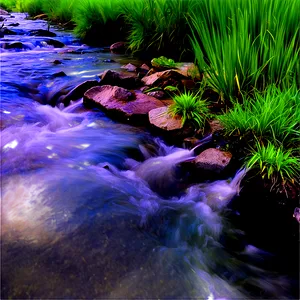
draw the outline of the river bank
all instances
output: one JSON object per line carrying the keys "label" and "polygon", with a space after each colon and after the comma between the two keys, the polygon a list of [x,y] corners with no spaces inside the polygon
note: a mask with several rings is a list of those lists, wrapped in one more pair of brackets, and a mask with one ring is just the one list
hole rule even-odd
{"label": "river bank", "polygon": [[[238,179],[185,184],[175,165],[193,157],[193,153],[166,144],[151,135],[150,130],[113,121],[97,108],[90,110],[83,106],[81,100],[65,107],[56,102],[87,79],[100,81],[97,75],[106,69],[115,69],[129,61],[140,66],[132,59],[108,53],[99,48],[90,48],[73,39],[72,34],[54,30],[58,36],[52,38],[64,43],[65,47],[55,48],[47,43],[46,37],[6,36],[4,43],[31,43],[35,48],[25,50],[4,48],[2,58],[2,125],[3,159],[2,163],[3,189],[2,217],[4,226],[2,231],[3,271],[3,295],[8,298],[35,297],[140,297],[200,297],[204,298],[263,297],[280,297],[293,298],[297,293],[297,223],[292,217],[291,204],[286,202],[274,208],[271,194],[258,195],[265,187],[253,194],[253,188],[242,189],[238,198],[239,187],[234,184]],[[164,190],[180,188],[170,200],[158,194],[155,188],[163,183]],[[23,21],[28,31],[48,25],[42,21]],[[275,264],[272,255],[257,248],[261,247],[275,253]],[[57,105],[61,108],[40,105],[36,102]],[[224,209],[221,198],[231,205]],[[227,218],[239,226],[227,224]],[[53,76],[60,73],[64,72],[66,76]],[[281,276],[290,275],[287,280]],[[166,168],[156,168],[160,164]],[[290,218],[280,218],[284,214]]]}

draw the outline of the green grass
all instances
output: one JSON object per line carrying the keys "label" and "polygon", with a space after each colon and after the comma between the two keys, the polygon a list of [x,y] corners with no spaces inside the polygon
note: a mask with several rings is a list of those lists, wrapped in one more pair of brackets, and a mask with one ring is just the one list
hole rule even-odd
{"label": "green grass", "polygon": [[248,154],[246,158],[246,167],[254,169],[258,169],[263,178],[271,179],[273,183],[277,185],[280,183],[284,185],[288,182],[294,183],[299,175],[299,160],[297,154],[299,157],[300,133],[300,93],[295,84],[289,90],[282,90],[274,85],[269,86],[264,92],[260,92],[256,91],[253,98],[244,97],[243,103],[237,103],[225,114],[218,116],[228,135],[234,134],[246,138],[250,136],[254,136],[254,144],[252,139],[247,141]]}
{"label": "green grass", "polygon": [[47,15],[49,19],[53,21],[58,22],[66,23],[71,21],[73,17],[74,11],[75,6],[76,8],[76,3],[78,3],[78,1],[74,0],[48,0],[43,2],[43,12]]}
{"label": "green grass", "polygon": [[244,97],[243,103],[236,103],[233,108],[226,113],[217,117],[224,126],[228,134],[238,131],[239,135],[244,135],[247,131],[252,131],[255,136],[260,140],[265,139],[277,144],[283,144],[287,146],[291,144],[295,144],[299,139],[300,109],[300,92],[294,87],[284,91],[271,84],[264,92],[254,92],[254,98]]}
{"label": "green grass", "polygon": [[43,4],[44,1],[42,0],[17,0],[16,3],[16,7],[17,11],[23,12],[27,12],[30,16],[35,16],[44,13]]}
{"label": "green grass", "polygon": [[0,0],[0,7],[8,11],[11,11],[16,9],[16,1],[18,0]]}
{"label": "green grass", "polygon": [[189,91],[176,95],[172,98],[174,102],[169,108],[168,112],[174,117],[176,115],[181,116],[183,125],[187,123],[192,124],[198,128],[203,129],[205,125],[206,120],[210,117],[210,111],[208,107],[209,103],[205,100],[201,99],[202,92],[194,94],[190,91]]}
{"label": "green grass", "polygon": [[245,166],[250,169],[257,170],[263,178],[266,178],[272,181],[273,185],[284,184],[288,182],[295,183],[295,179],[299,178],[299,167],[300,161],[298,157],[293,156],[292,150],[285,150],[281,147],[277,147],[270,143],[265,146],[257,142],[254,149],[251,152],[246,160]]}
{"label": "green grass", "polygon": [[175,58],[177,59],[189,53],[190,43],[188,37],[189,29],[187,17],[193,10],[197,3],[195,0],[158,0],[154,1],[150,0],[141,0],[129,1],[129,0],[123,5],[123,9],[125,17],[130,29],[128,39],[129,48],[134,52],[151,52],[153,56],[157,56],[158,53],[165,56]]}
{"label": "green grass", "polygon": [[300,0],[254,0],[250,1],[236,0],[209,0],[211,1],[199,1],[198,12],[192,14],[190,24],[192,32],[191,41],[199,70],[208,74],[208,83],[211,88],[219,93],[224,100],[228,102],[231,97],[238,97],[243,92],[251,92],[256,89],[263,90],[269,85],[273,83],[282,88],[288,88],[300,74],[300,65],[298,59],[300,52],[300,20],[299,16],[300,6]]}
{"label": "green grass", "polygon": [[79,0],[74,11],[73,19],[76,24],[75,33],[81,38],[94,43],[101,43],[116,42],[123,38],[124,34],[124,28],[125,24],[121,15],[121,6],[124,0]]}

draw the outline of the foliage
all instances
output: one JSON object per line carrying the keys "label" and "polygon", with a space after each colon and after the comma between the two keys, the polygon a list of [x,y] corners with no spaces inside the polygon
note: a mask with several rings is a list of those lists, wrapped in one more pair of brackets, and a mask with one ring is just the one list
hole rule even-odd
{"label": "foliage", "polygon": [[28,15],[35,16],[41,14],[44,12],[43,7],[43,0],[17,0],[16,3],[16,9],[21,12],[26,12],[30,14]]}
{"label": "foliage", "polygon": [[262,145],[257,141],[255,148],[251,152],[247,159],[246,164],[246,168],[257,169],[263,178],[267,178],[271,180],[274,185],[282,182],[284,185],[288,180],[294,184],[295,178],[299,178],[299,167],[300,159],[292,155],[292,150],[285,150],[281,147],[275,147],[272,143],[268,143],[267,146]]}
{"label": "foliage", "polygon": [[130,29],[128,39],[129,47],[133,52],[150,51],[153,55],[158,53],[177,58],[188,53],[190,46],[188,37],[189,29],[187,19],[191,12],[198,2],[197,0],[139,0],[131,1],[127,0],[123,6],[123,12]]}
{"label": "foliage", "polygon": [[288,145],[296,142],[299,138],[300,110],[300,94],[295,87],[283,91],[271,84],[264,92],[254,92],[254,98],[244,97],[243,104],[236,103],[232,109],[225,114],[218,116],[218,118],[224,126],[228,134],[237,131],[242,135],[251,130],[255,136],[260,140],[263,139],[267,139],[276,144],[283,144]]}
{"label": "foliage", "polygon": [[182,117],[182,124],[185,124],[187,122],[192,123],[199,128],[203,129],[206,121],[210,116],[210,112],[208,106],[209,103],[205,100],[200,99],[204,90],[200,90],[197,94],[194,94],[190,91],[188,91],[173,97],[174,103],[169,106],[168,112],[173,116],[178,115]]}
{"label": "foliage", "polygon": [[66,23],[70,21],[73,17],[73,11],[76,3],[78,3],[77,1],[73,0],[48,0],[44,2],[43,7],[43,12],[47,14],[48,18],[54,21],[57,21]]}
{"label": "foliage", "polygon": [[120,16],[121,12],[121,5],[125,0],[79,0],[74,11],[73,19],[76,24],[75,33],[81,38],[95,42],[116,42],[120,38],[120,34],[124,25]]}
{"label": "foliage", "polygon": [[219,0],[212,0],[208,1],[200,1],[196,12],[192,14],[190,24],[192,33],[190,38],[199,69],[208,74],[208,85],[222,95],[223,99],[228,101],[232,97],[238,96],[243,92],[250,92],[255,89],[263,90],[269,85],[274,83],[281,88],[289,87],[294,80],[300,75],[300,66],[298,62],[300,51],[300,24],[299,20],[300,0],[255,0],[251,1],[235,0],[223,0],[221,6]]}
{"label": "foliage", "polygon": [[153,58],[151,62],[152,66],[159,68],[176,68],[177,65],[173,59],[169,59],[164,56],[161,56],[157,58]]}
{"label": "foliage", "polygon": [[8,11],[14,10],[16,8],[16,4],[17,0],[0,0],[0,7]]}

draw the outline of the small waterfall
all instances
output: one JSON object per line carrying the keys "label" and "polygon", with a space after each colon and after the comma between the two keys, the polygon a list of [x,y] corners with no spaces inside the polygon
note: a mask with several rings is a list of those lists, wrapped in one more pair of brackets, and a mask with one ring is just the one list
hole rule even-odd
{"label": "small waterfall", "polygon": [[186,160],[194,158],[193,152],[189,150],[179,149],[172,153],[165,156],[161,156],[150,158],[136,167],[135,171],[136,175],[148,183],[148,184],[152,190],[163,196],[168,196],[176,194],[180,188],[179,184],[183,179],[180,174],[178,174],[177,164]]}

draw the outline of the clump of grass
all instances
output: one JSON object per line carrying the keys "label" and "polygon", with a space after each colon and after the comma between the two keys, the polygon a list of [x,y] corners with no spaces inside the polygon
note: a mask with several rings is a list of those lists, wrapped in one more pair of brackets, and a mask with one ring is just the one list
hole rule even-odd
{"label": "clump of grass", "polygon": [[255,148],[251,151],[245,163],[246,167],[251,169],[258,170],[262,178],[266,178],[272,181],[273,185],[284,184],[288,182],[295,183],[295,179],[299,177],[299,169],[300,159],[292,155],[292,150],[285,150],[281,147],[277,147],[271,143],[269,143],[265,146],[258,142],[256,142]]}
{"label": "clump of grass", "polygon": [[265,139],[270,140],[277,144],[284,144],[288,146],[296,141],[299,137],[300,111],[300,94],[295,87],[283,91],[271,84],[264,92],[255,91],[253,99],[245,96],[242,103],[236,103],[233,108],[226,113],[217,117],[224,126],[227,133],[230,134],[236,131],[241,135],[244,135],[247,131],[252,131],[255,136],[260,140]]}
{"label": "clump of grass", "polygon": [[16,9],[21,12],[27,12],[29,15],[34,16],[41,14],[44,12],[43,7],[43,0],[17,0],[16,3]]}
{"label": "clump of grass", "polygon": [[61,22],[66,23],[71,21],[73,17],[73,13],[75,6],[78,2],[74,0],[48,0],[44,2],[43,6],[43,10],[45,14],[47,14],[48,18],[56,22]]}
{"label": "clump of grass", "polygon": [[94,43],[100,43],[98,42],[106,43],[115,42],[124,36],[124,22],[121,13],[122,11],[121,6],[124,0],[80,0],[76,6],[74,10],[74,14],[73,19],[76,24],[75,33],[81,38],[87,41]]}
{"label": "clump of grass", "polygon": [[134,1],[128,1],[124,3],[123,10],[126,20],[129,25],[129,31],[128,40],[129,48],[134,52],[151,52],[153,56],[159,53],[170,57],[177,58],[188,53],[190,44],[188,37],[189,30],[188,23],[186,18],[191,12],[198,1],[192,0],[155,0],[136,0]]}
{"label": "clump of grass", "polygon": [[[284,189],[286,184],[290,183],[294,184],[299,173],[299,160],[296,155],[299,151],[300,135],[299,131],[300,127],[300,93],[295,84],[289,90],[282,90],[274,85],[269,86],[264,92],[255,92],[253,98],[244,97],[243,104],[237,102],[233,108],[223,115],[218,116],[218,118],[224,126],[225,130],[228,135],[234,134],[248,140],[243,142],[248,144],[244,150],[248,154],[246,158],[246,164],[247,168],[258,170],[262,177],[271,180],[273,185],[280,186]],[[251,139],[248,139],[250,135]]]}
{"label": "clump of grass", "polygon": [[173,117],[176,115],[181,116],[183,125],[186,123],[190,123],[194,124],[197,128],[203,129],[205,125],[206,120],[209,118],[210,114],[207,101],[201,99],[201,92],[194,94],[190,91],[186,91],[178,95],[176,95],[172,98],[174,103],[170,105],[168,111]]}
{"label": "clump of grass", "polygon": [[3,10],[4,9],[8,11],[11,11],[15,9],[16,9],[16,0],[0,0],[0,6]]}
{"label": "clump of grass", "polygon": [[300,2],[296,0],[257,0],[249,1],[223,0],[221,6],[219,0],[201,1],[196,13],[192,13],[190,24],[192,32],[191,41],[199,69],[208,74],[208,85],[220,94],[225,101],[238,96],[243,92],[250,92],[256,89],[263,90],[269,85],[274,83],[281,88],[289,87],[300,74],[298,59],[300,52],[300,25],[299,18]]}

